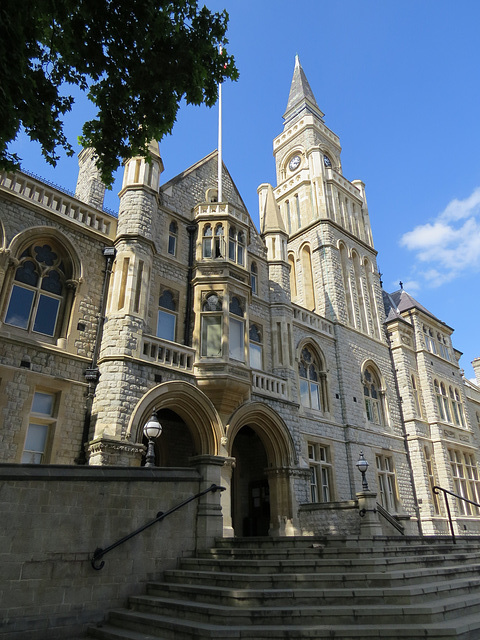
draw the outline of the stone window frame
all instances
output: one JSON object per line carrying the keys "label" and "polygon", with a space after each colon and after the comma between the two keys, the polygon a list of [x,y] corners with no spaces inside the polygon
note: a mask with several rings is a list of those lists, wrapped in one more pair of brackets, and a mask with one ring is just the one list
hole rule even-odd
{"label": "stone window frame", "polygon": [[334,501],[333,463],[331,452],[331,447],[323,442],[309,441],[307,443],[307,451],[308,463],[310,471],[309,481],[310,491],[310,503],[326,503]]}
{"label": "stone window frame", "polygon": [[[50,462],[51,457],[52,445],[57,425],[58,409],[60,401],[60,392],[37,386],[34,390],[32,400],[22,453],[20,462],[23,464],[46,464]],[[42,402],[46,397],[51,398],[50,410],[46,412],[41,409]],[[40,430],[44,428],[43,437]],[[38,440],[42,441],[40,447]],[[35,442],[38,443],[35,449]]]}
{"label": "stone window frame", "polygon": [[375,460],[379,502],[389,513],[394,513],[398,510],[399,502],[399,498],[394,460],[392,455],[383,453],[375,453]]}
{"label": "stone window frame", "polygon": [[385,384],[377,365],[371,361],[367,361],[362,368],[361,381],[363,389],[364,406],[367,423],[377,426],[387,426],[387,413]]}
{"label": "stone window frame", "polygon": [[[156,336],[161,339],[176,342],[177,331],[178,327],[178,318],[179,292],[166,285],[161,285],[158,298]],[[173,335],[172,339],[159,335],[161,326],[160,319],[169,317],[173,319]],[[167,296],[169,294],[169,299]]]}
{"label": "stone window frame", "polygon": [[256,261],[252,261],[250,267],[250,280],[251,290],[253,295],[257,295],[259,294],[258,287],[258,267]]}
{"label": "stone window frame", "polygon": [[[310,340],[305,340],[299,346],[297,353],[297,368],[299,400],[301,407],[310,411],[324,414],[329,412],[328,384],[327,383],[326,362],[324,357],[317,345]],[[307,354],[310,354],[310,359],[307,358]],[[318,398],[318,407],[315,399]],[[312,391],[316,392],[312,397]],[[305,401],[308,395],[308,402]]]}
{"label": "stone window frame", "polygon": [[[264,367],[263,358],[263,327],[257,322],[250,322],[249,327],[249,359],[250,367],[254,369],[263,371],[263,365]],[[260,367],[254,367],[252,364],[252,351],[255,351],[258,355],[260,359]]]}
{"label": "stone window frame", "polygon": [[[43,341],[63,346],[69,327],[77,288],[82,279],[81,275],[82,271],[81,264],[69,240],[55,229],[31,228],[14,239],[10,248],[10,259],[2,290],[0,305],[2,311],[0,320],[14,331],[25,332]],[[31,293],[27,318],[25,312],[26,326],[14,323],[8,318],[11,307],[14,291]],[[52,331],[48,332],[35,330],[39,305],[49,301],[45,299],[58,301],[58,305]],[[38,278],[35,284],[22,281],[17,278],[18,272],[27,262],[34,265],[33,271]],[[58,279],[61,284],[61,293],[52,292],[42,286],[51,273],[55,271],[58,275]],[[51,265],[39,260],[39,253],[34,253],[36,247],[45,247],[47,245],[56,257]],[[26,299],[23,304],[29,304]]]}
{"label": "stone window frame", "polygon": [[433,487],[437,485],[436,478],[434,460],[432,450],[430,444],[424,444],[423,450],[430,493],[431,502],[432,502],[435,515],[441,515],[441,512],[438,494],[433,491]]}
{"label": "stone window frame", "polygon": [[223,303],[224,295],[223,291],[211,290],[202,292],[201,307],[200,338],[200,357],[205,358],[222,358],[223,354],[223,346],[224,324],[223,319],[224,315],[223,310]]}
{"label": "stone window frame", "polygon": [[[451,447],[448,450],[450,465],[450,469],[455,493],[469,500],[480,503],[480,477],[478,469],[478,463],[473,452]],[[480,513],[480,509],[460,499],[457,503],[460,515],[466,517],[470,516],[477,517]]]}
{"label": "stone window frame", "polygon": [[[245,338],[246,316],[246,300],[241,296],[233,292],[230,296],[229,309],[229,326],[228,330],[229,336],[229,358],[237,362],[246,363],[245,347],[246,343]],[[234,340],[234,336],[239,338],[238,347]],[[233,328],[236,327],[236,334]]]}
{"label": "stone window frame", "polygon": [[167,249],[167,253],[175,258],[177,254],[178,240],[178,224],[175,220],[171,220],[169,226],[168,238]]}
{"label": "stone window frame", "polygon": [[415,416],[421,419],[423,419],[422,403],[421,398],[421,392],[417,376],[413,373],[411,373],[410,378],[410,382],[412,390],[413,403]]}

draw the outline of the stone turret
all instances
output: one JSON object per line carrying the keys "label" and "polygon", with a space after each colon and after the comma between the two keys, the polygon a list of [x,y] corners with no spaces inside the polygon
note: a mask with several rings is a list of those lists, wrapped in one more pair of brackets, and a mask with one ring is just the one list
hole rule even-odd
{"label": "stone turret", "polygon": [[105,191],[105,186],[101,179],[100,172],[96,165],[96,156],[92,148],[84,148],[79,154],[78,158],[79,166],[79,170],[75,194],[78,199],[91,206],[101,210],[103,207]]}

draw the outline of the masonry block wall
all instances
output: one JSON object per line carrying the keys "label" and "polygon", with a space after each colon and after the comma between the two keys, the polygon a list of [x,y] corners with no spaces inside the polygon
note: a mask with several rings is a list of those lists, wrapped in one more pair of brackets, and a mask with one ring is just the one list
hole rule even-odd
{"label": "masonry block wall", "polygon": [[105,567],[98,572],[91,567],[91,559],[96,547],[104,548],[155,518],[159,511],[166,511],[203,489],[202,480],[196,470],[139,470],[125,468],[63,467],[19,467],[9,465],[0,467],[0,509],[2,514],[0,592],[1,609],[0,636],[6,640],[44,640],[72,637],[85,631],[87,623],[100,622],[108,609],[124,605],[128,596],[144,592],[146,581],[158,578],[164,570],[174,567],[178,557],[189,555],[202,544],[211,544],[212,540],[202,540],[197,536],[198,504],[196,500],[161,522],[155,524],[104,557]]}

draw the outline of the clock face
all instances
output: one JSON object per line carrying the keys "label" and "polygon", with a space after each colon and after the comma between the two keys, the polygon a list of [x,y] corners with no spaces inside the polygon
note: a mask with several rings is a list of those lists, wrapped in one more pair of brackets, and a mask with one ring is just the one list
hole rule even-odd
{"label": "clock face", "polygon": [[288,165],[290,170],[293,171],[298,168],[301,162],[301,159],[299,155],[296,155],[292,157]]}
{"label": "clock face", "polygon": [[324,166],[329,168],[333,166],[332,165],[330,158],[326,155],[325,154],[323,158],[324,160]]}

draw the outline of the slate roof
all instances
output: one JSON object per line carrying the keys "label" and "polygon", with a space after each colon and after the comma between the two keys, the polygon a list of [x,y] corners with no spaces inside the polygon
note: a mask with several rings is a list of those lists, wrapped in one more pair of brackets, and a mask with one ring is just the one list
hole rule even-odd
{"label": "slate roof", "polygon": [[286,110],[283,117],[286,122],[292,119],[302,111],[306,109],[321,119],[325,116],[318,106],[315,97],[300,63],[298,55],[296,55],[294,72],[293,76]]}

